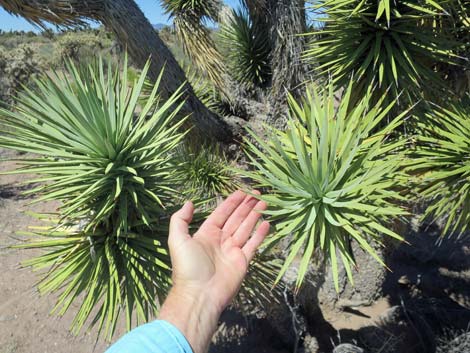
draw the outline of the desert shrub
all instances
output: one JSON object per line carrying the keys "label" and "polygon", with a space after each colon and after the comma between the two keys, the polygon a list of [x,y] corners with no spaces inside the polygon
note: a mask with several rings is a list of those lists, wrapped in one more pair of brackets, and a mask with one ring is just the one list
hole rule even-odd
{"label": "desert shrub", "polygon": [[268,82],[271,76],[270,58],[271,50],[268,39],[268,33],[265,25],[251,18],[246,6],[237,10],[233,10],[226,23],[222,24],[220,32],[221,43],[226,56],[230,74],[239,82],[248,86],[263,86]]}
{"label": "desert shrub", "polygon": [[55,313],[64,314],[74,302],[79,302],[73,326],[76,333],[89,319],[111,337],[120,314],[125,313],[128,329],[132,326],[133,312],[139,324],[157,312],[159,300],[165,295],[170,284],[170,263],[166,244],[167,240],[169,216],[178,206],[180,180],[174,172],[174,151],[185,135],[179,131],[184,119],[174,120],[181,106],[179,100],[183,91],[177,91],[166,100],[158,98],[159,79],[155,84],[151,93],[139,109],[138,102],[150,64],[146,64],[137,82],[127,82],[127,61],[122,68],[105,68],[101,60],[99,64],[82,67],[68,64],[64,73],[36,80],[37,89],[21,94],[15,111],[0,110],[1,120],[9,129],[0,136],[0,146],[21,151],[34,153],[37,157],[30,157],[19,162],[22,167],[14,172],[37,175],[31,183],[39,182],[40,186],[33,188],[29,193],[38,195],[35,202],[54,200],[62,203],[49,228],[33,231],[31,241],[20,247],[44,249],[46,253],[24,263],[37,269],[48,269],[38,286],[40,293],[59,292]]}
{"label": "desert shrub", "polygon": [[437,338],[437,342],[436,353],[461,353],[470,351],[470,332],[461,331],[457,330],[447,330]]}
{"label": "desert shrub", "polygon": [[19,47],[13,50],[4,50],[0,48],[0,86],[1,101],[11,103],[18,92],[25,86],[31,83],[34,78],[38,75],[41,70],[42,64],[34,48],[28,45],[20,45]]}
{"label": "desert shrub", "polygon": [[444,234],[462,233],[467,232],[470,220],[470,164],[469,160],[470,150],[470,95],[458,102],[445,107],[435,106],[425,114],[420,124],[420,130],[422,135],[417,137],[418,146],[411,156],[411,165],[409,169],[412,173],[419,176],[417,187],[419,194],[428,201],[428,206],[425,212],[425,217],[434,220],[441,219],[445,220]]}
{"label": "desert shrub", "polygon": [[357,96],[362,97],[373,82],[378,86],[377,97],[381,97],[389,88],[390,100],[395,99],[403,90],[403,94],[399,99],[400,104],[405,106],[418,100],[423,96],[436,100],[450,95],[439,67],[443,65],[454,67],[463,63],[458,50],[464,43],[459,41],[454,32],[455,24],[450,20],[449,13],[452,5],[456,1],[443,1],[439,2],[422,0],[403,1],[381,0],[323,0],[316,4],[317,10],[324,13],[324,25],[322,29],[313,33],[317,40],[313,40],[310,47],[304,55],[308,58],[313,58],[318,65],[316,72],[323,77],[332,77],[336,87],[342,87],[350,80],[351,74],[355,75]]}
{"label": "desert shrub", "polygon": [[380,101],[375,105],[370,105],[371,91],[356,104],[351,105],[352,84],[346,90],[336,110],[332,84],[327,91],[321,92],[315,88],[309,89],[301,103],[289,97],[290,118],[285,132],[268,127],[267,143],[254,133],[249,132],[257,144],[247,141],[247,152],[253,171],[244,173],[254,180],[259,188],[267,188],[267,193],[260,197],[270,205],[265,214],[270,216],[275,228],[274,234],[269,239],[267,246],[273,246],[286,238],[288,255],[278,276],[279,280],[297,256],[301,256],[296,287],[300,286],[305,276],[309,263],[318,250],[330,259],[335,286],[338,291],[338,256],[341,260],[349,278],[353,282],[352,272],[355,262],[350,243],[355,241],[381,264],[385,265],[373,248],[371,242],[382,244],[382,237],[402,238],[387,226],[393,220],[406,214],[405,210],[399,205],[403,199],[398,190],[404,182],[403,175],[399,172],[403,159],[404,139],[390,140],[390,136],[405,113],[399,115],[382,128],[376,128],[393,107],[393,103],[383,108]]}
{"label": "desert shrub", "polygon": [[92,32],[84,31],[82,32],[67,32],[59,37],[56,43],[56,58],[59,62],[67,59],[71,59],[77,61],[81,58],[91,58],[96,56],[96,53],[103,49],[103,44],[99,36]]}

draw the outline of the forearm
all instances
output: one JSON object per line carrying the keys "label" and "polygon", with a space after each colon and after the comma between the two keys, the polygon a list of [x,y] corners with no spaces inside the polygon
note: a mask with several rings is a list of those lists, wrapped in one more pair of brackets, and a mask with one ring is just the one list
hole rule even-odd
{"label": "forearm", "polygon": [[194,353],[206,353],[212,337],[217,327],[222,308],[218,308],[213,302],[209,296],[205,294],[203,290],[193,290],[176,286],[171,290],[160,311],[159,319],[164,320],[170,323],[180,330],[183,335],[185,336],[192,348]]}

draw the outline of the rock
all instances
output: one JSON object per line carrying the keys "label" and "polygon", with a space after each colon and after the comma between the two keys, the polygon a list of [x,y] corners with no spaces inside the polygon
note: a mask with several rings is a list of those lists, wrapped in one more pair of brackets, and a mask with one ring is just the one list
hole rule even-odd
{"label": "rock", "polygon": [[365,353],[364,349],[361,348],[351,344],[342,344],[334,348],[333,353]]}
{"label": "rock", "polygon": [[320,351],[320,349],[319,344],[317,339],[309,334],[306,334],[303,341],[303,352],[306,353],[319,353]]}
{"label": "rock", "polygon": [[[369,305],[382,296],[382,287],[388,271],[382,266],[370,255],[360,248],[358,244],[353,241],[352,247],[355,257],[357,263],[358,271],[353,273],[354,279],[354,287],[350,284],[347,278],[345,270],[341,262],[338,265],[340,292],[337,293],[334,286],[333,275],[330,264],[327,264],[325,281],[319,292],[319,301],[322,307],[326,307],[331,309],[340,310],[341,303],[348,302],[352,302],[361,303],[362,306]],[[374,245],[375,250],[381,258],[385,258],[389,250],[380,248]],[[338,303],[339,299],[342,302]]]}

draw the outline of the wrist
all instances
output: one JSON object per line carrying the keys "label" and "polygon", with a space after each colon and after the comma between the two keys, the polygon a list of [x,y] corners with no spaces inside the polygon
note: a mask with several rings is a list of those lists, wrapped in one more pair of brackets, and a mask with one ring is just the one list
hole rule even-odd
{"label": "wrist", "polygon": [[218,320],[223,309],[219,307],[205,291],[205,290],[196,286],[175,284],[161,308],[159,318],[168,322],[178,328],[188,341],[192,348],[194,353],[203,353],[207,351],[208,345],[214,333],[217,328]]}

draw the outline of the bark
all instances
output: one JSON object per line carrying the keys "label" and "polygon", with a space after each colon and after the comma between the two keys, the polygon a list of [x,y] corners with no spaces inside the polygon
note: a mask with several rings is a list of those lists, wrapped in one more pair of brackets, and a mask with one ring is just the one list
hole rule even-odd
{"label": "bark", "polygon": [[299,97],[303,90],[303,83],[308,81],[308,67],[301,58],[306,46],[306,41],[305,37],[299,35],[306,32],[305,0],[246,0],[247,6],[251,15],[257,18],[265,19],[270,35],[270,39],[272,50],[271,58],[272,68],[272,84],[270,96],[271,107],[268,122],[278,128],[283,128],[285,125],[285,116],[287,112],[287,92]]}
{"label": "bark", "polygon": [[150,71],[151,77],[155,79],[164,66],[164,75],[162,79],[163,91],[169,95],[184,83],[186,92],[185,96],[186,102],[185,113],[190,113],[192,121],[197,130],[198,135],[203,138],[208,137],[221,141],[228,141],[231,136],[229,127],[205,107],[195,95],[190,84],[186,82],[185,74],[170,51],[158,35],[135,2],[131,0],[105,0],[104,16],[100,19],[105,26],[113,31],[122,43],[126,45],[129,53],[137,65],[142,67],[150,56],[153,62]]}
{"label": "bark", "polygon": [[8,11],[41,25],[43,20],[60,25],[71,26],[82,24],[84,19],[92,19],[102,23],[115,34],[121,44],[126,47],[130,56],[138,66],[143,67],[150,56],[151,60],[150,78],[155,80],[164,66],[165,70],[161,82],[161,92],[163,97],[171,95],[180,86],[184,84],[186,104],[182,112],[190,115],[190,120],[196,129],[195,133],[203,139],[213,139],[221,141],[229,141],[231,137],[231,131],[227,124],[207,109],[197,97],[187,80],[185,74],[168,48],[160,38],[138,6],[133,0],[92,0],[88,1],[70,0],[66,1],[60,0],[0,0],[0,5]]}

